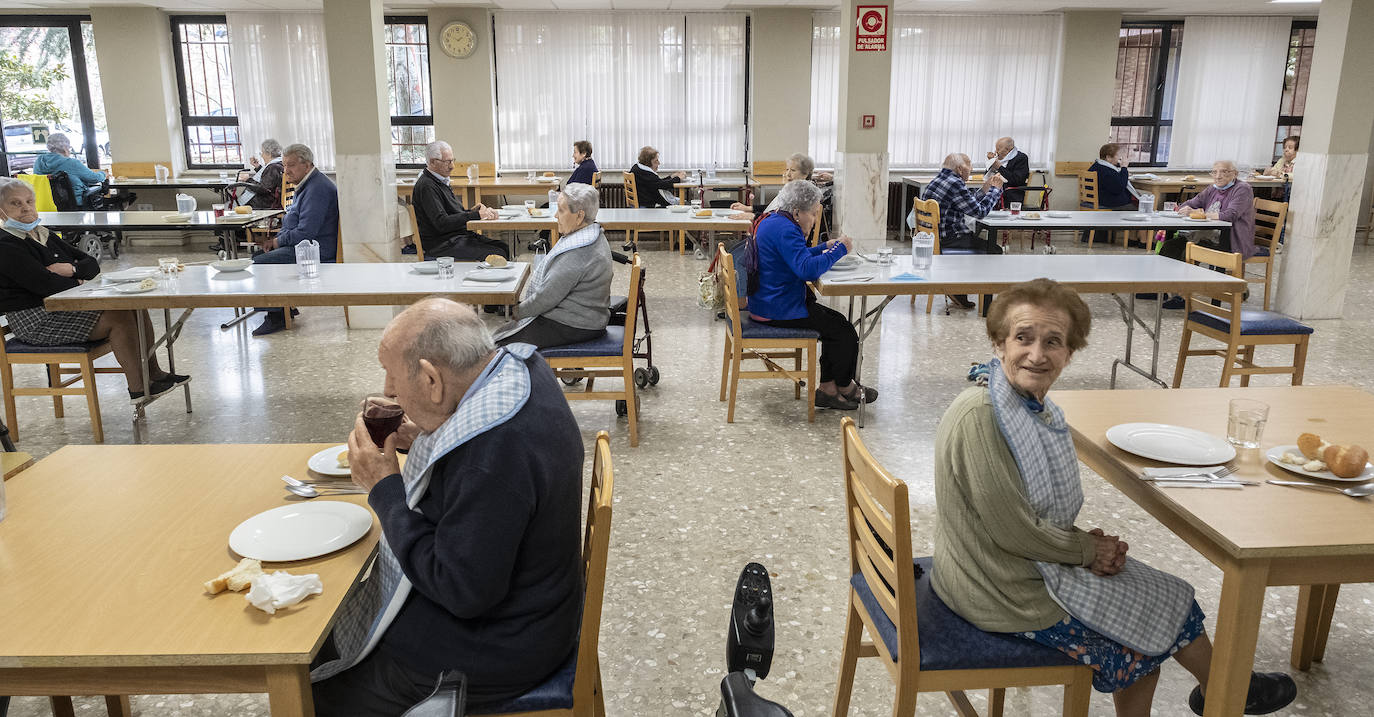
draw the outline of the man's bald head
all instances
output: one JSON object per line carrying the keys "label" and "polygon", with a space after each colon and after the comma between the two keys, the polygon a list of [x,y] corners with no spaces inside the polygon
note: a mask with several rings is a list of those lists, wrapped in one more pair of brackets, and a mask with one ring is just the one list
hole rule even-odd
{"label": "man's bald head", "polygon": [[1002,137],[996,141],[995,147],[999,155],[1004,154],[1015,148],[1015,141],[1010,137]]}
{"label": "man's bald head", "polygon": [[971,168],[971,160],[967,154],[959,153],[951,153],[946,156],[942,164],[943,168],[952,170],[956,172],[963,168]]}
{"label": "man's bald head", "polygon": [[383,346],[397,349],[413,375],[423,360],[456,375],[461,374],[486,361],[495,347],[490,333],[472,306],[441,298],[431,298],[420,301],[398,314],[387,327],[381,341]]}

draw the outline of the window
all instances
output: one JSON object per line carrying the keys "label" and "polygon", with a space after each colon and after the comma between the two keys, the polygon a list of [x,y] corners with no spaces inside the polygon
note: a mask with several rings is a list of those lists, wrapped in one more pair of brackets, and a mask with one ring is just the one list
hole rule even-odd
{"label": "window", "polygon": [[73,155],[84,160],[89,167],[98,168],[110,161],[111,147],[107,132],[91,25],[86,16],[0,16],[0,73],[4,86],[0,109],[3,126],[3,152],[0,156],[0,176],[32,168],[39,154],[46,152],[47,136],[57,132],[65,133],[73,146]]}
{"label": "window", "polygon": [[1112,118],[1111,141],[1130,150],[1130,162],[1144,165],[1163,166],[1168,162],[1183,33],[1183,23],[1168,22],[1164,23],[1125,23],[1120,30],[1116,74],[1116,88]]}
{"label": "window", "polygon": [[243,166],[244,159],[239,137],[230,51],[228,26],[224,16],[175,16],[171,18],[184,142],[188,168],[235,168]]}
{"label": "window", "polygon": [[388,88],[392,142],[396,165],[404,167],[424,166],[424,146],[434,140],[434,135],[427,20],[424,16],[406,17],[387,16],[385,30]]}
{"label": "window", "polygon": [[564,13],[496,12],[493,22],[497,65],[497,122],[499,159],[503,169],[543,169],[569,166],[574,141],[587,140],[593,144],[596,162],[602,169],[631,167],[641,146],[652,145],[660,151],[664,169],[709,167],[742,168],[745,156],[747,17],[744,13]]}
{"label": "window", "polygon": [[1282,153],[1282,141],[1288,136],[1301,135],[1309,78],[1316,37],[1316,23],[1311,21],[1294,21],[1291,32],[1284,82],[1273,155],[1275,162]]}

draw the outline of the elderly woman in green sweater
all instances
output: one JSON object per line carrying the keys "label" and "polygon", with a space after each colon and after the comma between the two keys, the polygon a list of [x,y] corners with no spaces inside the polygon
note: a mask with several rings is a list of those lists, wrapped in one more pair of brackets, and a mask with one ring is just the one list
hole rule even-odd
{"label": "elderly woman in green sweater", "polygon": [[[1093,668],[1095,689],[1112,694],[1118,717],[1149,716],[1161,664],[1172,656],[1200,682],[1188,699],[1193,712],[1202,715],[1212,649],[1190,584],[1127,557],[1128,543],[1099,529],[1084,530],[1075,525],[1083,500],[1076,453],[1062,412],[1046,395],[1075,352],[1085,346],[1091,323],[1090,311],[1075,291],[1048,279],[1035,279],[1000,294],[990,308],[986,329],[997,357],[986,365],[987,386],[966,389],[943,415],[936,437],[935,486],[938,513],[932,579],[935,592],[950,608],[983,631],[1008,633],[1055,648]],[[1245,713],[1265,715],[1291,703],[1297,692],[1289,675],[1252,673]]]}

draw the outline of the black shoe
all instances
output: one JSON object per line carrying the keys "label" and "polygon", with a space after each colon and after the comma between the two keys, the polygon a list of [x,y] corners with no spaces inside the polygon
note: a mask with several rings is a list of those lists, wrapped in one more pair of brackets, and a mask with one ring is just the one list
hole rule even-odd
{"label": "black shoe", "polygon": [[257,336],[264,336],[272,334],[282,330],[286,328],[284,319],[276,314],[270,314],[265,318],[261,324],[252,331],[252,335]]}
{"label": "black shoe", "polygon": [[[860,385],[859,386],[863,391],[863,403],[870,404],[875,402],[879,394],[877,389]],[[857,391],[854,395],[846,396],[850,401],[857,401]],[[854,385],[858,385],[856,381]]]}
{"label": "black shoe", "polygon": [[817,390],[815,393],[815,406],[819,408],[827,408],[839,410],[857,410],[858,403],[838,394],[832,395]]}
{"label": "black shoe", "polygon": [[629,252],[633,251],[637,248],[633,242],[625,242],[622,246],[622,251]]}
{"label": "black shoe", "polygon": [[490,314],[501,314],[506,310],[506,306],[502,305],[485,305],[483,308],[484,312]]}
{"label": "black shoe", "polygon": [[950,301],[956,305],[956,307],[965,310],[974,308],[975,304],[964,295],[947,295]]}
{"label": "black shoe", "polygon": [[417,254],[417,249],[414,244],[410,244],[403,247],[401,251],[402,255],[413,255]]}
{"label": "black shoe", "polygon": [[1127,248],[1135,248],[1144,249],[1146,244],[1136,239],[1128,240]]}
{"label": "black shoe", "polygon": [[168,373],[161,379],[158,381],[170,381],[174,387],[183,385],[191,380],[191,376]]}
{"label": "black shoe", "polygon": [[539,239],[528,243],[527,248],[530,252],[544,251],[548,251],[549,247],[547,241],[543,239]]}
{"label": "black shoe", "polygon": [[725,311],[721,311],[716,314],[717,320],[726,320],[727,316]]}
{"label": "black shoe", "polygon": [[1157,300],[1157,293],[1136,293],[1134,298],[1141,300]]}
{"label": "black shoe", "polygon": [[[179,385],[171,380],[172,376],[170,374],[168,377],[153,381],[151,387],[151,396],[154,398],[174,389]],[[145,394],[141,391],[137,392],[131,390],[129,392],[131,404],[144,398]],[[189,381],[189,376],[184,378]]]}
{"label": "black shoe", "polygon": [[1186,304],[1183,295],[1175,295],[1167,297],[1161,308],[1173,310],[1180,310],[1185,308]]}
{"label": "black shoe", "polygon": [[298,317],[300,313],[298,309],[294,308],[290,308],[290,314],[293,318]]}
{"label": "black shoe", "polygon": [[[1284,673],[1264,673],[1252,672],[1244,712],[1248,715],[1260,715],[1272,713],[1288,705],[1295,700],[1297,693],[1296,685],[1290,676]],[[1195,688],[1188,697],[1189,706],[1196,715],[1204,715],[1204,698],[1200,686]]]}

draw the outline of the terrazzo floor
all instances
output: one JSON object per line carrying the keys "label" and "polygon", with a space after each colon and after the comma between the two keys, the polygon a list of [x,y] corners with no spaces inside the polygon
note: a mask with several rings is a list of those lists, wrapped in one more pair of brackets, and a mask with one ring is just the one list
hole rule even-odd
{"label": "terrazzo floor", "polygon": [[[750,381],[741,384],[735,424],[725,424],[725,405],[717,401],[723,326],[696,304],[697,278],[707,264],[646,243],[647,290],[661,384],[643,391],[639,448],[630,449],[626,422],[607,401],[572,405],[588,445],[603,428],[611,433],[617,489],[600,647],[609,715],[711,715],[716,709],[724,666],[725,630],[734,580],[744,563],[757,559],[773,572],[778,640],[771,674],[758,690],[802,717],[830,714],[847,596],[846,527],[840,473],[839,412],[818,411],[815,424],[807,424],[805,407],[782,382]],[[379,390],[382,374],[375,357],[378,330],[345,330],[341,310],[304,309],[294,331],[256,339],[244,328],[220,332],[228,310],[197,310],[178,343],[179,370],[193,374],[194,413],[186,415],[179,400],[160,401],[148,411],[151,443],[342,442],[361,394]],[[883,392],[871,409],[862,435],[877,459],[910,485],[915,551],[928,555],[935,521],[931,459],[936,421],[965,383],[967,366],[990,355],[982,321],[970,312],[941,313],[939,299],[933,314],[896,300],[867,346],[866,382]],[[1354,715],[1374,713],[1374,588],[1358,584],[1342,590],[1325,662],[1296,677],[1301,695],[1282,715]],[[1085,467],[1082,522],[1124,536],[1136,557],[1168,568],[1194,584],[1211,628],[1220,590],[1220,571]],[[1368,357],[1374,352],[1374,285],[1362,279],[1374,266],[1374,252],[1357,241],[1343,320],[1318,321],[1306,372],[1307,384],[1347,383],[1374,390]],[[1124,327],[1109,296],[1087,296],[1095,321],[1089,344],[1064,371],[1056,389],[1106,389],[1110,362],[1124,345]],[[20,402],[21,447],[41,457],[64,445],[92,441],[85,409],[72,400],[65,419],[54,419],[45,401],[28,397]],[[151,717],[268,714],[263,695],[183,696],[134,696],[135,714]],[[1286,670],[1297,590],[1270,589],[1255,661],[1259,669]],[[860,662],[851,712],[855,715],[889,714],[893,692],[886,671],[872,660]],[[111,376],[100,380],[107,443],[132,443],[123,381]],[[1193,679],[1173,662],[1165,665],[1154,706],[1157,715],[1185,715]],[[1060,691],[1041,687],[1009,693],[1008,715],[1059,714]],[[1166,312],[1160,374],[1172,376],[1182,312]],[[1194,360],[1184,385],[1213,386],[1221,368],[1216,361]],[[14,717],[49,715],[46,699],[16,697],[9,713]],[[946,716],[954,711],[942,694],[923,695],[917,714]],[[106,269],[153,263],[166,250],[132,250]],[[103,715],[103,700],[78,698],[77,714]],[[1110,697],[1094,693],[1092,714],[1112,714]],[[1083,250],[1066,234],[1055,239],[1063,253]],[[1254,385],[1282,385],[1279,377],[1256,377]],[[1127,374],[1125,387],[1146,388],[1145,381]],[[21,380],[42,381],[39,371],[20,371]],[[617,287],[627,281],[626,267],[617,266]],[[203,258],[188,246],[182,257]]]}

